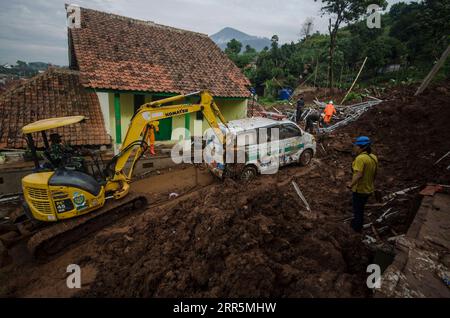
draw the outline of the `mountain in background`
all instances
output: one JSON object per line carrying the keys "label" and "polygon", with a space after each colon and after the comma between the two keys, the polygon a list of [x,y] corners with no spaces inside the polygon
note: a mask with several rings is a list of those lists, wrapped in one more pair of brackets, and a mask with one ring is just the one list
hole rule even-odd
{"label": "mountain in background", "polygon": [[226,27],[217,33],[210,36],[210,37],[223,51],[226,47],[227,43],[233,39],[235,39],[242,43],[242,50],[245,50],[246,45],[250,45],[250,46],[260,52],[265,46],[270,47],[271,43],[270,39],[262,37],[253,36],[232,28]]}

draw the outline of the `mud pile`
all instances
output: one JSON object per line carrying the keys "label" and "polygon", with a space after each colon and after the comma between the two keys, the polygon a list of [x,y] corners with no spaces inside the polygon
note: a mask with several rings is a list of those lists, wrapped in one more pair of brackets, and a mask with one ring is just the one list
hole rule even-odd
{"label": "mud pile", "polygon": [[[383,195],[409,187],[423,185],[427,182],[449,183],[448,164],[433,165],[435,161],[450,149],[450,139],[446,138],[450,110],[448,106],[450,86],[446,84],[416,98],[412,97],[416,87],[406,87],[394,90],[384,96],[385,102],[370,110],[356,122],[323,140],[324,149],[311,169],[300,175],[301,167],[282,168],[276,176],[260,178],[250,186],[230,181],[202,191],[172,207],[149,212],[126,224],[132,224],[125,233],[95,238],[102,254],[96,259],[99,275],[86,295],[92,296],[191,297],[273,297],[332,297],[369,296],[365,283],[366,276],[365,269],[370,260],[370,253],[342,219],[350,214],[350,193],[345,188],[345,182],[351,179],[351,140],[359,135],[369,135],[374,141],[374,152],[379,156],[380,164],[377,186]],[[420,200],[417,191],[396,200],[394,208],[403,211],[389,225],[399,233],[406,231],[416,211],[416,206]],[[312,219],[306,214],[290,183],[292,179],[298,183],[318,219]]]}
{"label": "mud pile", "polygon": [[390,92],[385,102],[372,109],[343,131],[355,135],[365,134],[372,138],[381,158],[384,162],[383,169],[386,175],[410,184],[428,182],[450,182],[449,171],[445,169],[450,163],[449,157],[437,165],[433,164],[442,156],[450,150],[450,139],[448,135],[450,131],[450,81],[445,84],[426,90],[421,96],[413,97],[417,86],[408,86],[396,89]]}
{"label": "mud pile", "polygon": [[450,171],[446,169],[450,164],[450,156],[435,165],[435,162],[450,150],[449,126],[450,110],[450,81],[446,83],[431,87],[418,97],[414,97],[417,85],[403,86],[393,89],[382,97],[385,101],[371,109],[354,122],[326,138],[323,143],[327,150],[323,160],[330,162],[335,162],[337,166],[344,167],[347,175],[352,160],[351,149],[351,142],[359,135],[369,136],[373,141],[372,151],[379,157],[379,168],[375,186],[384,195],[411,187],[418,186],[419,188],[396,201],[396,207],[404,212],[398,216],[398,230],[402,232],[406,231],[414,216],[421,199],[418,193],[423,186],[428,183],[450,184]]}
{"label": "mud pile", "polygon": [[98,245],[102,247],[100,260],[104,260],[104,264],[97,264],[98,276],[88,292],[82,296],[195,297],[339,297],[366,296],[364,264],[368,264],[369,256],[364,247],[346,226],[321,219],[312,219],[304,213],[298,199],[287,184],[279,184],[272,178],[249,186],[229,181],[224,185],[216,185],[181,202],[171,209],[152,211],[132,221],[133,225],[124,233],[96,238]]}
{"label": "mud pile", "polygon": [[[450,163],[450,157],[435,165],[436,160],[450,150],[449,126],[450,110],[450,82],[430,89],[419,97],[412,97],[416,87],[405,87],[394,89],[382,97],[385,101],[364,114],[358,121],[320,140],[317,157],[309,168],[294,166],[282,168],[277,175],[258,177],[251,185],[227,180],[127,218],[83,241],[80,245],[60,256],[56,261],[62,264],[75,263],[83,267],[94,268],[97,276],[76,296],[148,297],[369,297],[371,292],[366,286],[366,267],[371,261],[371,254],[361,242],[362,237],[353,233],[345,219],[351,217],[351,194],[344,185],[351,180],[351,141],[360,134],[370,136],[374,141],[373,150],[380,162],[376,185],[383,195],[429,182],[450,184],[450,174],[446,168]],[[406,232],[414,216],[421,198],[418,190],[395,200],[393,208],[402,212],[390,222],[386,237]],[[31,265],[24,270],[19,268],[7,276],[10,283],[5,295],[22,295],[24,289],[35,281],[33,288],[39,291],[42,284],[49,284],[39,277],[50,272],[45,266]],[[296,181],[311,207],[312,214],[307,213],[291,184],[292,180]],[[382,210],[371,206],[366,213],[376,217]],[[65,277],[55,279],[65,286]]]}

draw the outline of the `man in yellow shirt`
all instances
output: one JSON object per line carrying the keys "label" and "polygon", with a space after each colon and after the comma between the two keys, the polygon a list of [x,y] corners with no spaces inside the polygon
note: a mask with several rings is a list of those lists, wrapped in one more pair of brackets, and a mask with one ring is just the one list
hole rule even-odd
{"label": "man in yellow shirt", "polygon": [[376,156],[371,153],[371,141],[369,137],[361,136],[356,139],[353,150],[356,156],[352,164],[352,170],[353,174],[351,183],[347,184],[348,188],[352,190],[353,219],[351,225],[356,232],[361,232],[364,221],[364,208],[370,195],[374,192],[374,182],[378,167],[378,160]]}

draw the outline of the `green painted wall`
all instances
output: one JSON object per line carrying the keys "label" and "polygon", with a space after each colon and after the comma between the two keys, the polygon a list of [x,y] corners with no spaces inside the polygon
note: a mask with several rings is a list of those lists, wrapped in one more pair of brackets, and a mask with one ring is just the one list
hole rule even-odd
{"label": "green painted wall", "polygon": [[[226,120],[232,120],[244,118],[247,116],[247,109],[248,99],[224,99],[216,98],[215,101]],[[198,121],[196,115],[192,113],[190,120],[190,129],[193,133],[194,127],[196,121]],[[202,134],[206,129],[210,128],[209,124],[204,118],[201,125],[202,129]],[[196,131],[195,131],[196,135],[200,134]]]}
{"label": "green painted wall", "polygon": [[[227,120],[231,120],[245,118],[247,113],[247,99],[223,99],[217,98],[215,100],[224,116]],[[121,93],[120,96],[121,122],[122,142],[126,135],[130,121],[134,113],[134,97],[132,93]],[[187,128],[188,125],[192,135],[197,116],[194,114],[189,115],[173,117],[171,121],[172,131],[177,128]],[[110,126],[110,131],[114,134],[112,137],[115,143],[115,124],[114,101],[114,93],[108,93]],[[160,140],[177,139],[175,135],[170,137],[168,133],[164,133],[166,130],[165,126],[170,125],[168,121],[167,123],[162,124],[163,132],[160,136],[156,135],[156,140]],[[202,132],[210,127],[207,121],[203,119],[202,125]],[[152,101],[152,95],[145,95],[145,101],[148,102]],[[191,98],[188,102],[193,102],[198,101],[198,98]]]}
{"label": "green painted wall", "polygon": [[167,118],[159,121],[159,130],[155,135],[155,140],[158,141],[163,141],[172,139],[173,121],[177,118]]}

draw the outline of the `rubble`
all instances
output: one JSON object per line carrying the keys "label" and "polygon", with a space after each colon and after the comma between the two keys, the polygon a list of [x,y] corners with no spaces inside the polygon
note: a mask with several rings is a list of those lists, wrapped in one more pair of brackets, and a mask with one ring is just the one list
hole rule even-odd
{"label": "rubble", "polygon": [[[289,184],[278,184],[274,178],[267,178],[262,182],[248,186],[229,181],[224,186],[216,185],[178,203],[170,208],[156,209],[135,219],[129,231],[133,233],[134,243],[125,245],[114,236],[96,239],[96,246],[103,246],[101,259],[110,259],[107,264],[98,263],[99,274],[91,289],[82,296],[192,297],[330,297],[365,296],[364,286],[358,283],[364,273],[362,264],[368,261],[369,256],[349,228],[324,219],[312,221],[299,214],[294,192]],[[125,247],[129,248],[128,258],[113,257]],[[346,284],[342,286],[336,282],[344,280]],[[115,287],[119,280],[122,288]]]}
{"label": "rubble", "polygon": [[[335,107],[338,114],[337,118],[333,119],[334,124],[328,127],[319,128],[319,133],[329,133],[334,131],[337,129],[349,124],[349,123],[354,121],[358,119],[361,115],[370,109],[370,108],[379,104],[383,101],[381,100],[377,99],[361,103],[345,106],[341,106],[337,105]],[[324,103],[320,103],[321,106]]]}
{"label": "rubble", "polygon": [[417,216],[407,233],[390,240],[395,244],[396,254],[394,261],[383,274],[381,289],[377,291],[376,297],[450,297],[450,292],[448,280],[450,273],[450,263],[448,259],[450,249],[448,229],[450,222],[448,215],[448,208],[450,201],[450,195],[441,193],[434,196],[425,196],[417,214]]}
{"label": "rubble", "polygon": [[[442,185],[450,184],[450,177],[440,165],[433,165],[442,155],[442,149],[450,149],[450,141],[446,136],[450,114],[447,94],[430,89],[417,98],[412,98],[414,87],[395,88],[383,98],[384,102],[367,110],[355,121],[320,138],[320,144],[326,151],[320,152],[309,167],[289,166],[272,175],[261,176],[249,184],[227,180],[178,197],[122,221],[92,236],[45,264],[34,264],[3,269],[0,274],[8,278],[0,292],[1,296],[28,296],[48,285],[49,267],[54,269],[56,264],[76,263],[95,268],[97,275],[89,287],[80,291],[76,296],[148,297],[371,297],[372,293],[366,286],[366,268],[373,260],[373,248],[396,244],[400,246],[414,218],[421,199],[420,190],[430,182]],[[367,207],[365,224],[370,224],[362,235],[354,233],[344,219],[351,219],[351,194],[346,188],[346,182],[351,179],[352,141],[357,135],[367,135],[374,141],[373,150],[381,162],[376,182],[381,198],[390,198],[390,194],[401,192],[391,200],[378,202],[372,196]],[[311,220],[298,211],[304,210],[292,182],[297,184],[316,218]],[[157,187],[158,182],[164,179],[164,173],[142,181],[141,187]],[[157,197],[167,199],[171,192],[182,193],[173,179],[174,185],[167,186]],[[394,273],[398,280],[402,274]],[[438,270],[436,276],[444,272]]]}

